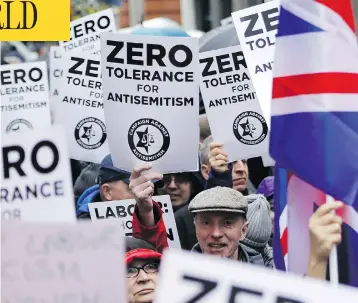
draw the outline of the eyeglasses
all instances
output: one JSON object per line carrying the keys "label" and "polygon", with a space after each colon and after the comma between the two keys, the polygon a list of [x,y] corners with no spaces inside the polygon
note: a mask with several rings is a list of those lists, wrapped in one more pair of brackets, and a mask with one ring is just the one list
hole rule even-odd
{"label": "eyeglasses", "polygon": [[187,175],[183,173],[179,173],[177,174],[170,174],[164,175],[162,181],[163,179],[164,184],[167,185],[171,183],[172,181],[172,177],[174,177],[174,182],[177,184],[182,184],[190,181]]}
{"label": "eyeglasses", "polygon": [[138,276],[141,269],[142,270],[146,273],[149,274],[150,274],[158,272],[159,268],[159,264],[157,263],[148,263],[141,267],[128,267],[127,270],[127,278],[134,278]]}

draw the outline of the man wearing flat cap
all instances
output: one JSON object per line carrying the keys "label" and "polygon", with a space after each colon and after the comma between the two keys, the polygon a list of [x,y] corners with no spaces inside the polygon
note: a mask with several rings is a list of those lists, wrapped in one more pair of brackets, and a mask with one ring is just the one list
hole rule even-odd
{"label": "man wearing flat cap", "polygon": [[233,189],[224,187],[216,187],[202,192],[195,197],[191,202],[189,206],[189,211],[193,214],[198,242],[192,250],[197,252],[201,252],[205,254],[216,255],[237,260],[244,262],[251,262],[249,255],[239,241],[243,240],[247,232],[248,224],[246,217],[248,209],[248,203],[244,196],[239,192]]}

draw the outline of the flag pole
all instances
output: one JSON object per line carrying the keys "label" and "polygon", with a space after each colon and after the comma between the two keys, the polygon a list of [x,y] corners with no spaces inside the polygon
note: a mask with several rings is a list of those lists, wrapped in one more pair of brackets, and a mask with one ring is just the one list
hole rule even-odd
{"label": "flag pole", "polygon": [[[329,261],[329,265],[330,281],[332,284],[337,285],[339,284],[338,269],[338,260],[337,247],[338,246],[334,245],[330,254]],[[335,199],[329,195],[326,195],[326,202],[327,204],[334,203],[335,201]]]}

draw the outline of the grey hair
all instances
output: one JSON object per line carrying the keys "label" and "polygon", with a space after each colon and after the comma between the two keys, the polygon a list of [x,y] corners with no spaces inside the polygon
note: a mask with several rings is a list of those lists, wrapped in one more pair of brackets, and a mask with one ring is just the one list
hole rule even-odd
{"label": "grey hair", "polygon": [[200,158],[200,164],[209,164],[209,157],[210,149],[210,145],[213,141],[212,135],[211,135],[206,138],[205,139],[200,146],[199,154]]}

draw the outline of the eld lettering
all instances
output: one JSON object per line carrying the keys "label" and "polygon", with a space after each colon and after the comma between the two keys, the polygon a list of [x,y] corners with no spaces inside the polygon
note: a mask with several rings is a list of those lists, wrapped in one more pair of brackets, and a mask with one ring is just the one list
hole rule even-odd
{"label": "eld lettering", "polygon": [[[36,5],[31,1],[0,1],[0,30],[5,29],[15,29],[26,30],[34,28],[36,26],[38,18],[38,13]],[[14,20],[18,22],[16,27],[12,27],[12,21],[14,21],[12,18],[14,15],[18,15],[13,11],[20,9],[18,8],[21,4],[22,20]]]}

